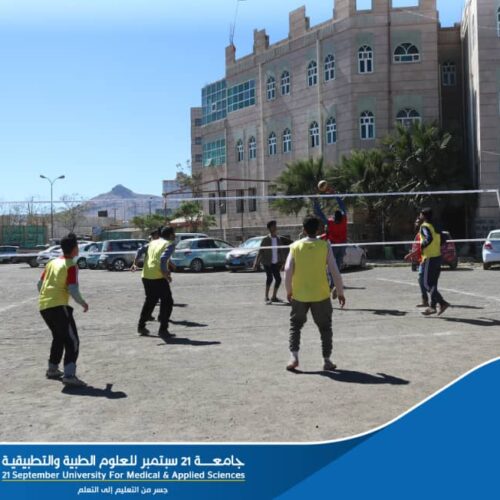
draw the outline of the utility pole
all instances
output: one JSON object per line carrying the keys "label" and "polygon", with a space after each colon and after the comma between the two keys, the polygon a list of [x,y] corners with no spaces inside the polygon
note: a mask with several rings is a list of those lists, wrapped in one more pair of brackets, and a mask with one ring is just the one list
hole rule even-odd
{"label": "utility pole", "polygon": [[64,179],[66,175],[62,175],[52,180],[45,176],[41,174],[40,173],[40,178],[45,179],[50,183],[50,194],[51,226],[51,239],[55,238],[54,237],[54,219],[53,200],[53,186],[55,182],[59,179]]}

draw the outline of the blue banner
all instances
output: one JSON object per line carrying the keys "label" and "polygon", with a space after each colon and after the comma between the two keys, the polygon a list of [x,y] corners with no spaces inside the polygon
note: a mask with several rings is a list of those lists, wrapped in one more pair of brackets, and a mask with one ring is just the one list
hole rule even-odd
{"label": "blue banner", "polygon": [[265,445],[223,444],[217,445],[147,444],[1,444],[1,466],[0,499],[98,499],[102,498],[251,499],[280,498],[284,499],[335,498],[355,499],[378,498],[495,498],[500,496],[497,452],[500,444],[500,407],[497,384],[500,379],[500,360],[479,368],[397,420],[381,429],[353,439],[317,445]]}

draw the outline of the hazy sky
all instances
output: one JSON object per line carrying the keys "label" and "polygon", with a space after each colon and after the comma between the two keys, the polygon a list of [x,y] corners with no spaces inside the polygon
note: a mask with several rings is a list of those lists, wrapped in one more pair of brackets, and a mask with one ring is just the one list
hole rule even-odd
{"label": "hazy sky", "polygon": [[[236,0],[185,0],[181,2],[170,0],[1,0],[0,8],[0,201],[48,199],[49,184],[38,176],[56,177],[64,173],[67,179],[56,181],[54,196],[77,193],[85,197],[92,197],[120,183],[137,192],[160,195],[162,179],[175,177],[177,163],[184,163],[190,156],[190,130],[189,107],[201,105],[201,87],[224,76],[224,52],[237,4]],[[239,2],[235,38],[238,58],[252,51],[253,28],[266,28],[272,44],[288,35],[288,11],[305,4],[313,26],[332,17],[333,0],[283,0],[279,1],[245,0]],[[438,0],[441,21],[444,27],[460,20],[462,0]],[[412,0],[405,0],[396,4],[413,4]]]}

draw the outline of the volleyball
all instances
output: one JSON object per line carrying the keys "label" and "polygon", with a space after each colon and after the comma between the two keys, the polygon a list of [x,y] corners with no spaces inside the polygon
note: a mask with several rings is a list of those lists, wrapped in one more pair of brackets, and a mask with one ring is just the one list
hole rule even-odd
{"label": "volleyball", "polygon": [[328,184],[326,180],[321,180],[318,184],[318,191],[323,192],[325,192],[328,188]]}

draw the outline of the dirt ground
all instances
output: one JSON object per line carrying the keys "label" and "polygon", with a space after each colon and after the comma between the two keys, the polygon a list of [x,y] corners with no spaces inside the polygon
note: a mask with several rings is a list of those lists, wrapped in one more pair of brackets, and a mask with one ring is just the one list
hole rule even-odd
{"label": "dirt ground", "polygon": [[37,310],[36,282],[41,271],[22,264],[0,265],[0,375],[3,382],[0,410],[0,440],[6,442],[308,442],[348,437],[386,423],[479,364],[500,355],[500,313],[499,272],[467,267],[443,272],[440,283],[442,293],[453,306],[441,317],[424,318],[415,306],[419,298],[415,274],[406,267],[379,267],[345,274],[347,309],[334,311],[334,361],[340,366],[338,372],[323,372],[319,335],[311,319],[303,329],[300,374],[287,373],[289,306],[263,304],[264,274],[257,273],[208,272],[203,274],[175,273],[173,291],[176,303],[171,331],[178,336],[168,344],[156,335],[157,324],[150,324],[155,336],[141,337],[136,333],[137,321],[144,295],[139,273],[83,270],[80,274],[81,289],[91,308],[86,315],[75,305],[81,343],[78,374],[89,384],[89,388],[68,390],[59,382],[44,379],[51,337]]}

